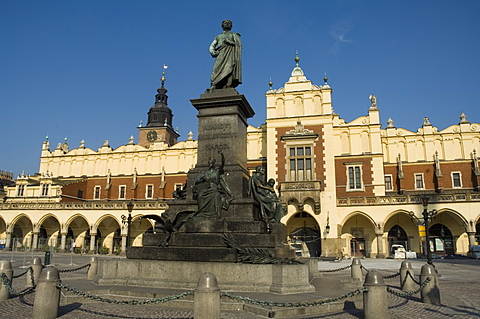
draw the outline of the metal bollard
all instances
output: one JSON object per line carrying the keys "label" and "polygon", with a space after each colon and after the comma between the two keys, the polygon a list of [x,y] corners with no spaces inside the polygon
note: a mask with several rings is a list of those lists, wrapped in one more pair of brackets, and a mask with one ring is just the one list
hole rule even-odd
{"label": "metal bollard", "polygon": [[194,293],[194,319],[220,319],[221,315],[221,302],[220,297],[221,293],[217,283],[217,280],[215,275],[211,273],[203,273],[199,278],[197,286]]}
{"label": "metal bollard", "polygon": [[27,273],[26,278],[26,285],[28,286],[32,286],[37,283],[43,268],[40,257],[36,257],[32,259],[30,263],[30,267],[32,267],[33,271],[33,276],[34,282],[32,282],[32,280],[30,272]]}
{"label": "metal bollard", "polygon": [[90,266],[87,273],[87,279],[90,280],[91,280],[96,276],[98,267],[98,262],[97,257],[91,257],[90,262]]}
{"label": "metal bollard", "polygon": [[[0,273],[4,273],[8,279],[12,282],[13,275],[13,271],[12,266],[10,261],[2,260],[0,262]],[[2,280],[0,280],[0,301],[1,301],[9,299],[10,295],[9,291],[7,289],[4,284]]]}
{"label": "metal bollard", "polygon": [[57,284],[60,283],[59,272],[55,267],[46,267],[42,272],[38,281],[35,296],[33,310],[33,319],[52,319],[57,318],[60,300],[60,288],[57,287]]}
{"label": "metal bollard", "polygon": [[[415,291],[416,287],[414,286],[416,285],[413,279],[411,278],[414,276],[414,272],[410,261],[403,261],[401,264],[400,271],[399,269],[400,275],[400,289],[406,292],[408,292]],[[409,272],[412,277],[408,276],[408,272]]]}
{"label": "metal bollard", "polygon": [[363,278],[362,267],[360,259],[356,258],[354,258],[353,260],[352,258],[351,271],[351,276],[353,280],[357,280],[362,281]]}
{"label": "metal bollard", "polygon": [[441,304],[440,292],[438,284],[438,276],[434,266],[429,264],[425,264],[421,269],[420,278],[420,282],[422,283],[430,276],[430,282],[425,285],[421,290],[421,296],[422,302],[437,305]]}
{"label": "metal bollard", "polygon": [[50,251],[46,251],[45,253],[44,260],[44,265],[46,266],[51,264],[51,255]]}
{"label": "metal bollard", "polygon": [[375,270],[370,270],[365,277],[365,281],[364,285],[368,290],[363,292],[364,316],[365,319],[369,319],[388,318],[387,288],[384,282],[384,279],[381,273]]}

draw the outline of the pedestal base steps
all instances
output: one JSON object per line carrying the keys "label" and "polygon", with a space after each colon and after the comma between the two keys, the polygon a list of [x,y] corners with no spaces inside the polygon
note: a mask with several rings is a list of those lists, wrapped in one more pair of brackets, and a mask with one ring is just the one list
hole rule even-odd
{"label": "pedestal base steps", "polygon": [[98,262],[98,272],[93,281],[100,285],[119,285],[153,287],[163,288],[194,289],[201,274],[207,272],[213,273],[217,278],[219,287],[223,291],[242,292],[270,292],[282,294],[302,293],[315,291],[315,287],[309,283],[309,265],[299,264],[276,265],[270,264],[249,264],[218,262],[193,262],[125,259],[103,259]]}

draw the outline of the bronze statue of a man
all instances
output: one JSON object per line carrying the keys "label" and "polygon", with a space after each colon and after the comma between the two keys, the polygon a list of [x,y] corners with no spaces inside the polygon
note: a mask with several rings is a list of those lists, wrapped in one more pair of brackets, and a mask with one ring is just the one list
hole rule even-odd
{"label": "bronze statue of a man", "polygon": [[223,33],[217,35],[211,44],[209,50],[212,57],[216,58],[211,75],[211,89],[235,88],[242,83],[241,54],[242,44],[240,38],[240,34],[231,32],[232,26],[232,22],[229,20],[223,20],[222,25]]}

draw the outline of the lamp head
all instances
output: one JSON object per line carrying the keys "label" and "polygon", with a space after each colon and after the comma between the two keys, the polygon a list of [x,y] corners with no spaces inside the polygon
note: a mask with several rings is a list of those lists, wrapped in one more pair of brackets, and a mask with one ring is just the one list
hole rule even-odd
{"label": "lamp head", "polygon": [[127,205],[127,209],[130,214],[133,210],[134,205],[131,200]]}
{"label": "lamp head", "polygon": [[427,196],[423,196],[419,199],[421,199],[422,204],[425,209],[428,207],[429,199]]}

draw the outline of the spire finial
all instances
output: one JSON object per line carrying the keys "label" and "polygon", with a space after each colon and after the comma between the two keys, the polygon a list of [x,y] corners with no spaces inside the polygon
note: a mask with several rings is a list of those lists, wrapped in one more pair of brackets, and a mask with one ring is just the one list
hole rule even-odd
{"label": "spire finial", "polygon": [[270,90],[272,90],[273,83],[271,77],[270,78],[269,84]]}
{"label": "spire finial", "polygon": [[328,79],[327,74],[325,71],[324,75],[324,79],[323,77],[324,83],[324,85],[328,85],[327,81],[328,83]]}
{"label": "spire finial", "polygon": [[300,59],[298,55],[298,51],[297,49],[295,58],[296,66],[297,68],[299,65],[299,63]]}
{"label": "spire finial", "polygon": [[162,87],[164,87],[165,79],[165,74],[166,70],[168,67],[168,66],[164,64],[163,67],[164,71],[162,72],[161,83]]}

